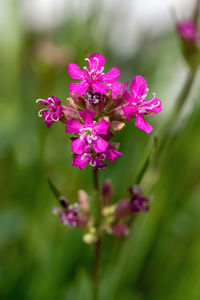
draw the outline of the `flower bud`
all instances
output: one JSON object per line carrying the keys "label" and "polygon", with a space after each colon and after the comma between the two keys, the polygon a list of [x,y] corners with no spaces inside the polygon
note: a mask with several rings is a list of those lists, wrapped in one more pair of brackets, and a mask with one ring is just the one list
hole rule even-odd
{"label": "flower bud", "polygon": [[124,126],[125,128],[125,123],[117,120],[111,122],[110,130],[116,132],[123,130]]}
{"label": "flower bud", "polygon": [[83,241],[88,244],[93,244],[97,242],[98,238],[96,231],[97,230],[93,227],[92,227],[88,230],[90,231],[83,236]]}
{"label": "flower bud", "polygon": [[113,195],[113,186],[110,180],[106,180],[103,184],[102,186],[102,190],[101,188],[102,192],[103,202],[103,206],[107,206],[111,203]]}
{"label": "flower bud", "polygon": [[82,96],[78,94],[72,92],[71,95],[72,100],[73,98],[74,103],[77,107],[78,108],[81,110],[86,108],[85,105],[85,99],[84,95]]}
{"label": "flower bud", "polygon": [[131,215],[132,213],[132,209],[131,200],[129,199],[124,199],[122,200],[118,203],[114,214],[116,219],[118,219],[125,218]]}
{"label": "flower bud", "polygon": [[78,214],[76,218],[77,226],[81,228],[86,228],[87,226],[88,220],[86,216],[79,214]]}
{"label": "flower bud", "polygon": [[117,236],[120,237],[126,236],[128,235],[130,230],[129,229],[127,225],[125,224],[115,224],[111,226],[112,233]]}
{"label": "flower bud", "polygon": [[89,199],[89,195],[83,190],[79,190],[78,193],[78,200],[80,204],[81,210],[85,215],[89,215],[90,213]]}
{"label": "flower bud", "polygon": [[61,119],[60,117],[61,122],[65,123],[67,121],[71,119],[79,119],[80,117],[79,113],[76,109],[69,107],[63,105],[62,108],[61,115]]}
{"label": "flower bud", "polygon": [[66,197],[64,196],[60,196],[59,199],[60,203],[63,208],[67,208],[69,205],[69,204]]}
{"label": "flower bud", "polygon": [[126,115],[125,117],[124,111],[121,106],[119,106],[113,109],[109,112],[108,111],[108,115],[112,121],[116,120],[121,121],[122,121],[122,122],[127,120]]}

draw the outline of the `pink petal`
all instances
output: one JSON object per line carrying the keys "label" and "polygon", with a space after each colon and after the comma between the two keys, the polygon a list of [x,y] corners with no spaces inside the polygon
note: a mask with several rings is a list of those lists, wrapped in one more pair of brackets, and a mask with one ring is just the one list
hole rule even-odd
{"label": "pink petal", "polygon": [[86,165],[90,162],[90,158],[91,159],[89,155],[85,155],[84,154],[80,155],[75,155],[72,161],[71,166],[76,166],[80,168],[80,169],[84,169]]}
{"label": "pink petal", "polygon": [[112,147],[108,147],[105,153],[106,155],[106,160],[111,161],[109,162],[113,162],[118,156],[120,156],[124,154],[118,151],[114,148]]}
{"label": "pink petal", "polygon": [[147,123],[142,115],[136,114],[136,118],[135,125],[136,126],[147,133],[149,133],[154,129]]}
{"label": "pink petal", "polygon": [[49,115],[49,114],[48,110],[47,112],[43,110],[42,112],[44,117],[44,121],[48,129],[49,128],[50,128],[51,125],[54,121],[50,119],[47,118],[46,120],[47,115]]}
{"label": "pink petal", "polygon": [[98,136],[96,140],[93,140],[93,146],[96,153],[101,153],[106,151],[108,144],[108,142],[104,140],[99,136]]}
{"label": "pink petal", "polygon": [[83,120],[85,125],[93,125],[93,120],[95,113],[92,111],[88,109],[82,111],[81,110],[80,115]]}
{"label": "pink petal", "polygon": [[96,133],[99,134],[107,134],[108,130],[108,129],[110,125],[108,122],[103,119],[99,122],[100,123],[95,124],[94,128]]}
{"label": "pink petal", "polygon": [[118,68],[115,67],[111,69],[108,73],[101,75],[101,80],[104,82],[111,83],[117,79],[120,75],[120,72]]}
{"label": "pink petal", "polygon": [[95,69],[93,70],[99,71],[101,70],[105,63],[105,57],[103,55],[96,53],[92,54],[89,58],[89,67],[88,69],[90,70]]}
{"label": "pink petal", "polygon": [[122,99],[128,101],[130,103],[134,102],[134,97],[129,94],[127,90],[124,90],[123,94],[122,95]]}
{"label": "pink petal", "polygon": [[115,81],[108,87],[112,89],[112,94],[113,96],[121,93],[123,88],[123,84],[117,81]]}
{"label": "pink petal", "polygon": [[73,92],[80,95],[84,94],[89,86],[89,84],[85,81],[83,80],[77,83],[70,83],[69,85],[70,95]]}
{"label": "pink petal", "polygon": [[74,153],[78,154],[82,154],[84,152],[87,145],[87,142],[85,138],[78,138],[71,143],[71,147]]}
{"label": "pink petal", "polygon": [[69,133],[79,133],[81,128],[84,126],[81,123],[75,119],[71,119],[67,121],[66,122],[66,132]]}
{"label": "pink petal", "polygon": [[140,75],[138,76],[133,77],[133,80],[130,87],[130,92],[131,92],[133,96],[137,96],[139,97],[143,96],[146,92],[147,86],[147,82],[145,78]]}
{"label": "pink petal", "polygon": [[157,98],[154,98],[153,96],[153,98],[147,101],[144,101],[142,104],[141,108],[144,109],[145,109],[146,113],[151,113],[153,115],[158,113],[163,110],[162,109],[161,105],[162,105],[161,101]]}
{"label": "pink petal", "polygon": [[136,111],[136,106],[130,105],[126,106],[122,106],[124,113],[128,121],[130,122],[131,118],[135,115]]}
{"label": "pink petal", "polygon": [[92,85],[91,83],[93,90],[93,92],[96,93],[106,93],[106,92],[109,87],[97,81],[96,82],[92,82]]}
{"label": "pink petal", "polygon": [[47,99],[52,98],[54,100],[55,104],[59,106],[61,104],[61,100],[55,96],[53,95],[51,96]]}
{"label": "pink petal", "polygon": [[68,72],[71,78],[74,79],[82,79],[84,75],[84,71],[81,70],[79,66],[73,63],[72,63],[68,65]]}
{"label": "pink petal", "polygon": [[46,124],[47,128],[50,128],[51,124],[55,121],[49,120],[44,120],[45,124]]}

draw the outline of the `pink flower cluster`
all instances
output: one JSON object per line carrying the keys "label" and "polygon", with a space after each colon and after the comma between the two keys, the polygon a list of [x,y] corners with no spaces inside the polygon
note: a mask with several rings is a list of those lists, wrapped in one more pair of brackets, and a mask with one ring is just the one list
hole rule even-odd
{"label": "pink flower cluster", "polygon": [[153,95],[152,99],[146,100],[148,91],[146,78],[139,76],[134,76],[128,92],[128,82],[126,82],[124,88],[122,84],[116,80],[120,75],[118,68],[113,68],[105,74],[104,69],[105,59],[103,55],[95,53],[85,59],[88,65],[82,69],[77,65],[73,63],[68,65],[68,71],[71,78],[79,80],[78,82],[69,84],[70,96],[67,100],[67,105],[61,105],[61,101],[56,96],[52,96],[44,100],[40,99],[36,100],[46,107],[39,111],[39,116],[43,116],[47,127],[59,120],[64,123],[67,133],[73,134],[71,146],[73,153],[72,165],[83,169],[89,163],[94,169],[106,167],[106,161],[113,162],[117,157],[123,154],[118,151],[119,143],[110,141],[116,132],[121,131],[125,126],[125,122],[135,118],[135,126],[136,126],[147,133],[151,132],[153,128],[145,121],[145,116],[157,114],[162,110],[161,105],[161,101]]}
{"label": "pink flower cluster", "polygon": [[199,39],[200,38],[200,34],[197,31],[195,23],[191,20],[184,20],[186,21],[182,21],[177,24],[177,29],[180,36],[184,39],[190,41],[195,41]]}

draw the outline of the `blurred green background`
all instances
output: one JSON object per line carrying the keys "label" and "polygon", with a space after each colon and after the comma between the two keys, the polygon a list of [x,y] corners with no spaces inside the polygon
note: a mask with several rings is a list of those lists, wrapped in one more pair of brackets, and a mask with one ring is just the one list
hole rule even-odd
{"label": "blurred green background", "polygon": [[[177,4],[180,16],[192,11],[194,1],[111,1],[39,1],[35,1],[36,9],[33,1],[15,1],[9,0],[1,2],[0,54],[1,75],[0,82],[0,198],[0,299],[52,300],[56,299],[71,300],[90,300],[90,274],[93,251],[92,246],[85,245],[82,241],[80,231],[61,226],[57,217],[52,215],[52,207],[57,204],[47,184],[46,174],[49,170],[54,182],[70,201],[77,201],[77,189],[84,189],[91,194],[92,179],[91,168],[87,167],[84,171],[71,167],[70,142],[62,124],[55,124],[49,130],[37,115],[40,106],[34,102],[38,98],[46,98],[53,93],[65,102],[68,95],[68,86],[70,79],[67,73],[67,63],[75,62],[83,66],[86,51],[103,53],[106,58],[106,71],[113,66],[120,68],[122,81],[131,80],[133,75],[140,74],[146,77],[149,83],[150,95],[154,90],[163,103],[163,112],[158,116],[148,118],[155,128],[153,133],[148,135],[137,129],[132,123],[127,125],[126,130],[118,134],[115,139],[121,143],[120,150],[125,154],[108,167],[100,176],[101,182],[107,178],[111,179],[115,187],[114,202],[126,196],[127,187],[132,184],[135,177],[150,149],[154,135],[162,138],[162,133],[189,70],[182,56],[180,44],[174,26],[174,20],[170,16],[170,7]],[[155,195],[148,214],[140,214],[135,219],[130,236],[124,240],[120,251],[116,246],[116,240],[108,235],[104,240],[101,276],[101,300],[142,300],[146,299],[159,300],[200,299],[200,133],[199,129],[200,111],[199,73],[197,75],[186,104],[176,118],[176,136],[169,148],[161,175],[149,170],[142,183],[145,193]],[[52,8],[51,14],[44,16],[48,6]]]}

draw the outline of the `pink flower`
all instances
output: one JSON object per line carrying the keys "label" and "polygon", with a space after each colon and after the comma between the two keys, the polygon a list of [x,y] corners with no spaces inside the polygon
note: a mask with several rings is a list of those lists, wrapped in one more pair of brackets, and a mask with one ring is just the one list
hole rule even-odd
{"label": "pink flower", "polygon": [[103,118],[100,122],[96,123],[93,120],[94,116],[94,112],[91,111],[87,109],[80,112],[80,115],[84,122],[84,125],[75,119],[72,119],[66,122],[66,132],[70,133],[74,133],[79,135],[79,137],[73,140],[71,145],[73,152],[77,154],[81,154],[85,152],[85,150],[88,145],[92,145],[96,153],[101,153],[105,151],[107,148],[108,144],[109,143],[99,136],[102,134],[107,134],[110,124],[106,121]]}
{"label": "pink flower", "polygon": [[87,90],[88,88],[92,88],[94,93],[106,93],[106,91],[109,87],[109,85],[113,83],[120,75],[118,68],[113,68],[107,73],[103,73],[105,61],[105,57],[102,55],[97,53],[93,53],[89,58],[85,58],[85,59],[88,63],[88,68],[84,66],[84,71],[80,69],[80,68],[77,64],[72,63],[68,65],[68,70],[69,74],[72,79],[78,79],[81,81],[77,83],[70,83],[69,87],[70,91],[70,93],[74,92],[80,95],[84,94]]}
{"label": "pink flower", "polygon": [[179,34],[182,38],[187,40],[189,41],[193,41],[198,39],[199,38],[199,34],[197,32],[195,23],[191,20],[187,20],[185,21],[179,22],[177,25],[177,29]]}
{"label": "pink flower", "polygon": [[40,99],[36,100],[36,103],[39,103],[46,106],[47,107],[42,109],[38,112],[38,116],[40,117],[44,116],[44,122],[45,122],[47,127],[49,128],[52,123],[57,121],[60,119],[61,115],[62,106],[61,105],[61,100],[59,99],[55,96],[52,96],[46,99]]}
{"label": "pink flower", "polygon": [[129,192],[131,196],[129,199],[124,199],[122,200],[118,203],[114,214],[116,219],[120,219],[128,217],[134,213],[143,211],[146,212],[149,210],[149,206],[147,204],[150,200],[150,199],[143,196],[143,192],[139,186],[138,185],[132,186],[134,187],[129,188]]}
{"label": "pink flower", "polygon": [[125,115],[128,121],[134,116],[136,117],[135,125],[142,130],[148,133],[150,133],[151,132],[153,128],[145,121],[144,116],[145,115],[153,115],[158,113],[162,110],[161,105],[161,101],[155,97],[155,94],[150,100],[146,100],[146,98],[148,91],[147,86],[147,82],[145,78],[141,76],[135,76],[132,82],[129,90],[130,94],[126,91],[124,91],[122,98],[127,101],[126,105],[122,106]]}
{"label": "pink flower", "polygon": [[88,163],[89,164],[95,169],[95,170],[99,168],[103,168],[107,166],[104,161],[105,160],[112,162],[119,156],[123,155],[122,153],[117,150],[109,144],[105,152],[103,153],[95,153],[90,145],[87,146],[84,153],[74,155],[73,160],[71,165],[79,167],[80,169],[84,169]]}
{"label": "pink flower", "polygon": [[54,207],[53,209],[53,213],[55,214],[59,214],[61,224],[70,226],[71,227],[82,227],[82,228],[86,227],[87,223],[87,219],[85,215],[80,213],[80,207],[78,203],[74,203],[73,205],[69,204],[67,200],[64,196],[61,196],[59,200],[62,207]]}

